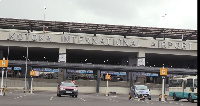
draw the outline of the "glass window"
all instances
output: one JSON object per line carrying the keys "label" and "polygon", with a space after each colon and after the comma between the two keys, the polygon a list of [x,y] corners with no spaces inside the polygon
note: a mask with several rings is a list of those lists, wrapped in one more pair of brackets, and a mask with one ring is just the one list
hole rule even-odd
{"label": "glass window", "polygon": [[148,89],[147,86],[136,86],[136,90],[147,90]]}
{"label": "glass window", "polygon": [[198,87],[197,83],[197,79],[194,79],[194,87]]}
{"label": "glass window", "polygon": [[187,79],[186,87],[193,87],[193,79]]}
{"label": "glass window", "polygon": [[70,82],[63,82],[62,81],[61,86],[75,86],[74,83]]}
{"label": "glass window", "polygon": [[170,80],[169,83],[169,87],[182,87],[182,85],[183,79],[179,79],[177,80]]}

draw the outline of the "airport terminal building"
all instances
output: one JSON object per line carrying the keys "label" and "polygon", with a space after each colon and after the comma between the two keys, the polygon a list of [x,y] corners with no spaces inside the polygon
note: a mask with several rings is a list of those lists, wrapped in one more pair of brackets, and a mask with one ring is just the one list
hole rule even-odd
{"label": "airport terminal building", "polygon": [[[160,68],[164,67],[171,69],[197,70],[197,30],[184,29],[162,28],[151,27],[129,26],[117,25],[97,24],[85,23],[63,22],[54,21],[32,20],[20,19],[0,18],[0,57],[1,59],[5,58],[12,62],[17,61],[26,61],[32,62],[36,61],[44,63],[54,62],[59,63],[86,64],[95,66],[93,65],[113,66],[129,66],[133,67]],[[114,73],[126,72],[126,76],[128,73],[122,69],[117,70],[113,69],[105,70],[102,68],[99,73],[105,73],[107,72]],[[145,77],[147,82],[152,75],[159,76],[159,69],[157,73],[149,71],[150,72],[145,72]],[[86,70],[80,66],[79,68],[75,67],[70,69],[62,67],[65,73],[71,70]],[[138,76],[143,76],[138,69],[133,75]],[[38,68],[34,66],[27,69]],[[7,64],[13,69],[14,66]],[[50,68],[48,67],[40,67],[43,68]],[[93,70],[95,69],[86,69],[89,70]],[[25,67],[25,65],[19,67]],[[22,71],[22,77],[24,74]],[[61,69],[60,67],[55,67]],[[98,70],[96,67],[95,70]]]}

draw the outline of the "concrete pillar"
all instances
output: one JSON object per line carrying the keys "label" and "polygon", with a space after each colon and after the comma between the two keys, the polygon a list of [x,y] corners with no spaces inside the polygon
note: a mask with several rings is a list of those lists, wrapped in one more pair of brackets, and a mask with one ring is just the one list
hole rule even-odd
{"label": "concrete pillar", "polygon": [[[26,66],[26,64],[23,64],[22,67],[21,73],[20,73],[22,78],[25,78]],[[30,77],[31,65],[28,65],[27,63],[27,74],[26,78]]]}
{"label": "concrete pillar", "polygon": [[59,67],[58,78],[58,83],[62,81],[65,81],[66,79],[66,69],[60,68]]}
{"label": "concrete pillar", "polygon": [[[96,93],[99,93],[99,89],[100,81],[100,70],[96,70],[97,72],[97,84],[96,89]],[[94,72],[94,71],[93,70],[93,72]]]}
{"label": "concrete pillar", "polygon": [[[67,60],[66,56],[67,58],[66,53],[66,47],[64,45],[60,44],[59,51],[59,55],[58,62],[64,62],[64,64]],[[60,68],[59,67],[58,78],[58,83],[62,81],[65,81],[66,79],[66,69]]]}
{"label": "concrete pillar", "polygon": [[[0,51],[0,60],[3,60],[3,51]],[[0,72],[2,69],[2,67],[0,67]]]}
{"label": "concrete pillar", "polygon": [[130,90],[133,85],[133,72],[129,72],[130,76],[130,82],[129,80],[130,84]]}
{"label": "concrete pillar", "polygon": [[66,53],[66,47],[65,46],[61,46],[60,44],[59,51],[59,57],[58,62],[66,62],[67,60],[67,59],[66,56],[67,58]]}
{"label": "concrete pillar", "polygon": [[[31,79],[30,72],[32,69],[31,70],[31,65],[28,65],[27,63],[27,70],[26,81],[28,81],[28,85],[25,86],[28,86],[28,90],[31,86]],[[25,78],[26,66],[26,64],[24,64],[23,63],[21,72],[20,75],[21,73],[21,78]]]}
{"label": "concrete pillar", "polygon": [[4,59],[3,58],[3,51],[0,51],[0,60]]}
{"label": "concrete pillar", "polygon": [[137,57],[137,66],[145,66],[145,53],[143,52],[138,52]]}

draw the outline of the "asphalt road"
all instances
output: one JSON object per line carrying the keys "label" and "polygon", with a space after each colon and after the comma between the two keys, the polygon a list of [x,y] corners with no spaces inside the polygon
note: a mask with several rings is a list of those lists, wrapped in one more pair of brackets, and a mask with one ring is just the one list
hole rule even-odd
{"label": "asphalt road", "polygon": [[146,99],[145,101],[136,99],[128,100],[128,95],[116,95],[104,96],[104,94],[97,94],[99,93],[91,94],[79,93],[78,97],[76,98],[75,98],[68,96],[57,97],[55,92],[36,92],[32,94],[28,93],[24,93],[20,91],[7,91],[6,94],[6,96],[0,96],[0,106],[197,106],[197,101],[196,101],[193,103],[188,102],[187,100],[173,101],[174,100],[170,97],[167,98],[169,99],[165,102],[158,101],[158,96],[153,96],[151,100]]}

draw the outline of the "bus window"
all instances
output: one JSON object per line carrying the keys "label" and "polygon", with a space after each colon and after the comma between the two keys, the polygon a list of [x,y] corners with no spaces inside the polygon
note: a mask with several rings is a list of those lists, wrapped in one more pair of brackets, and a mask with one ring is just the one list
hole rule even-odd
{"label": "bus window", "polygon": [[197,79],[194,79],[194,87],[197,87]]}
{"label": "bus window", "polygon": [[170,80],[169,85],[169,87],[182,87],[182,84],[183,80],[181,79],[177,79],[179,80]]}
{"label": "bus window", "polygon": [[176,87],[177,80],[170,80],[169,83],[169,87]]}
{"label": "bus window", "polygon": [[193,87],[193,79],[187,79],[187,82],[186,87]]}
{"label": "bus window", "polygon": [[177,79],[177,87],[182,87],[182,85],[183,79],[179,79],[178,81]]}

